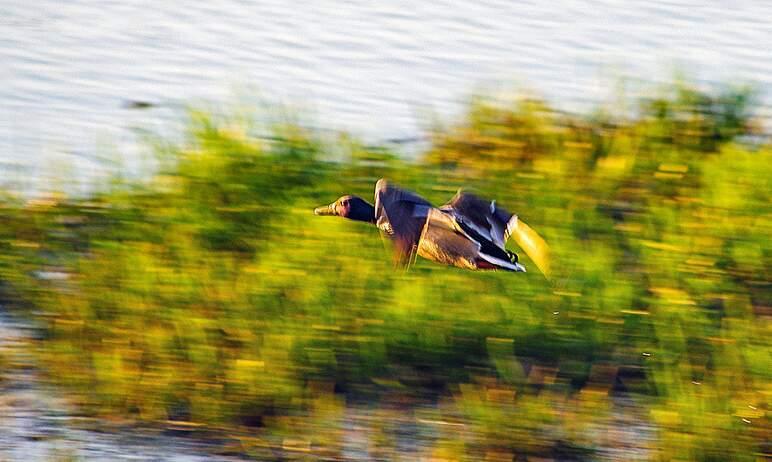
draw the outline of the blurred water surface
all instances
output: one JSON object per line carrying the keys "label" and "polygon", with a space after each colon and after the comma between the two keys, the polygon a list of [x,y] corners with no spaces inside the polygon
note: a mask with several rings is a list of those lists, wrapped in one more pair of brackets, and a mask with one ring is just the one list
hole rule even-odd
{"label": "blurred water surface", "polygon": [[[759,86],[766,102],[772,85],[772,65],[767,44],[772,43],[772,3],[745,1],[733,3],[692,1],[594,2],[571,0],[548,2],[485,0],[471,3],[454,0],[416,4],[408,1],[381,3],[354,1],[288,2],[277,0],[250,2],[231,0],[204,3],[131,1],[117,2],[42,0],[34,3],[7,1],[0,5],[0,79],[0,156],[5,178],[40,178],[66,164],[80,173],[108,165],[111,151],[130,156],[137,150],[132,127],[146,127],[175,117],[175,107],[198,100],[227,101],[235,89],[260,89],[268,99],[295,102],[315,111],[317,125],[330,129],[344,128],[375,140],[416,135],[421,117],[428,109],[442,115],[458,113],[464,95],[501,84],[523,83],[570,107],[608,96],[617,77],[648,80],[669,79],[674,67],[689,70],[702,82],[750,82]],[[131,101],[152,103],[155,107],[146,111],[130,111]]]}

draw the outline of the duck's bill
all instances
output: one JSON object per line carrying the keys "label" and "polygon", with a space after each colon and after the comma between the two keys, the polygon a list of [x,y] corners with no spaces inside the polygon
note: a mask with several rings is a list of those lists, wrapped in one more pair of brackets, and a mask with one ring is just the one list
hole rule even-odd
{"label": "duck's bill", "polygon": [[320,216],[333,216],[337,215],[337,214],[334,207],[334,203],[325,206],[321,206],[314,209],[314,214]]}

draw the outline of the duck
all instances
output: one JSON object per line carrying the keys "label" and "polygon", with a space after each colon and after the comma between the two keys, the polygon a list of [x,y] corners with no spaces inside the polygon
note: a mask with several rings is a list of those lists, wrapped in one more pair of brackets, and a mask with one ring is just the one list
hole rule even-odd
{"label": "duck", "polygon": [[549,272],[548,247],[544,239],[518,217],[498,205],[495,200],[487,200],[461,188],[446,204],[436,207],[416,193],[392,184],[385,177],[376,181],[373,204],[356,195],[343,195],[332,203],[313,209],[316,216],[336,216],[374,225],[393,242],[395,264],[407,267],[414,263],[416,255],[437,263],[470,270],[500,270],[519,273],[528,271],[517,255],[505,247],[511,236],[546,277]]}

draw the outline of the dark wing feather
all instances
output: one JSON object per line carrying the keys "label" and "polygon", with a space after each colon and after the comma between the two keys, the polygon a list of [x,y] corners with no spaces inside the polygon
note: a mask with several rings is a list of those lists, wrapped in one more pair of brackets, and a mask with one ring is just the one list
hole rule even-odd
{"label": "dark wing feather", "polygon": [[428,213],[432,206],[429,202],[416,194],[389,184],[384,178],[377,182],[375,189],[375,218],[377,227],[390,237],[394,244],[395,254],[395,259],[398,264],[408,264],[416,250]]}
{"label": "dark wing feather", "polygon": [[[453,214],[461,227],[470,235],[476,233],[488,239],[492,245],[504,252],[507,239],[511,236],[522,250],[526,253],[546,277],[550,275],[551,258],[548,245],[540,235],[515,215],[498,206],[494,201],[487,201],[467,192],[459,191],[451,201],[439,209]],[[486,248],[486,242],[480,242],[482,252],[495,257],[498,252],[496,249]],[[477,236],[471,236],[477,241]]]}
{"label": "dark wing feather", "polygon": [[439,209],[452,213],[463,224],[473,229],[477,233],[501,249],[505,249],[505,244],[510,232],[509,225],[514,215],[499,206],[494,202],[483,199],[471,193],[459,190],[456,195],[446,204]]}

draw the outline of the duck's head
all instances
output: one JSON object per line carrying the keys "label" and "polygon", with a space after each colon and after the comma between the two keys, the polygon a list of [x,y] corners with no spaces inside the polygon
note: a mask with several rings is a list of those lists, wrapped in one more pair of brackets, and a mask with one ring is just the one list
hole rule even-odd
{"label": "duck's head", "polygon": [[371,222],[375,222],[375,210],[373,206],[360,197],[353,195],[346,195],[341,197],[329,205],[318,207],[314,210],[315,215],[323,215],[338,216],[358,221]]}

